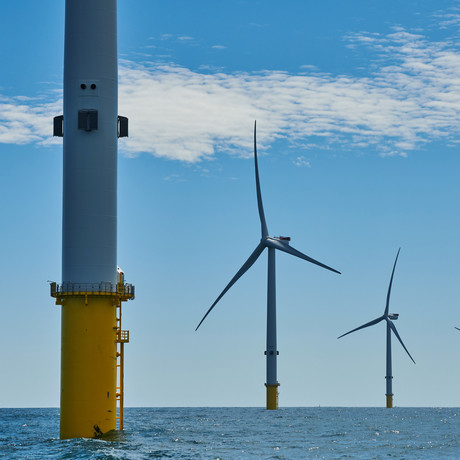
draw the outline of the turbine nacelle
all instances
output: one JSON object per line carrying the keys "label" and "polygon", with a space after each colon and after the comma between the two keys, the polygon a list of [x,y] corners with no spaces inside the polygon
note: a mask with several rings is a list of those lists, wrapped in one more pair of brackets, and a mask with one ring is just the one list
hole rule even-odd
{"label": "turbine nacelle", "polygon": [[266,236],[261,238],[261,243],[265,245],[266,246],[268,246],[269,245],[265,243],[268,241],[269,242],[281,242],[282,244],[289,245],[290,243],[291,238],[290,237],[278,236],[272,236],[274,237],[268,236]]}
{"label": "turbine nacelle", "polygon": [[280,236],[278,237],[274,237],[274,238],[287,244],[289,244],[291,239],[290,237]]}
{"label": "turbine nacelle", "polygon": [[388,315],[388,317],[390,320],[394,320],[393,321],[398,319],[399,315],[400,314],[392,313]]}

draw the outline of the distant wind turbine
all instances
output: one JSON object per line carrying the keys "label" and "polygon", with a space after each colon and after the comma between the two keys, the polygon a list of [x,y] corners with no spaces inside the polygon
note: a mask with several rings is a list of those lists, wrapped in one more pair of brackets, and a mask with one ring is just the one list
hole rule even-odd
{"label": "distant wind turbine", "polygon": [[374,325],[384,320],[386,321],[387,328],[386,341],[386,408],[393,408],[392,375],[391,337],[391,330],[393,332],[413,362],[415,362],[404,344],[397,331],[393,321],[398,319],[399,314],[389,314],[389,304],[392,285],[394,273],[400,250],[399,248],[397,253],[392,272],[389,285],[384,313],[383,315],[374,320],[352,330],[338,337],[338,339],[358,330]]}
{"label": "distant wind turbine", "polygon": [[225,294],[248,269],[254,264],[265,248],[268,248],[267,313],[267,331],[266,368],[266,409],[278,409],[278,404],[277,357],[278,353],[277,348],[276,323],[276,300],[275,257],[275,250],[279,250],[300,258],[324,268],[340,274],[338,271],[311,258],[295,249],[289,245],[290,237],[269,237],[263,207],[260,187],[257,154],[256,137],[256,121],[254,124],[254,154],[256,189],[259,215],[261,226],[261,239],[259,244],[240,269],[217,298],[206,313],[198,325],[196,329],[197,330],[214,307]]}

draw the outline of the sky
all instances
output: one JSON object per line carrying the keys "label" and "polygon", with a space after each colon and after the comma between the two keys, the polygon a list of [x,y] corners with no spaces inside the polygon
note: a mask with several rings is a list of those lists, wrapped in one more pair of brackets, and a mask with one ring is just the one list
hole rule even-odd
{"label": "sky", "polygon": [[[393,340],[394,406],[460,406],[460,337],[459,284],[460,60],[460,9],[458,2],[446,0],[396,1],[271,0],[197,1],[118,0],[119,114],[129,117],[130,137],[119,141],[118,204],[118,263],[136,288],[136,299],[123,306],[123,328],[130,330],[130,342],[125,348],[125,406],[265,406],[266,253],[224,297],[196,333],[197,323],[260,241],[253,158],[253,122],[257,119],[260,180],[269,234],[290,236],[292,246],[343,273],[336,274],[285,254],[277,254],[278,368],[280,406],[383,406],[385,402],[385,327],[382,323],[337,340],[338,336],[383,314],[390,276],[397,250],[402,247],[393,283],[390,311],[401,315],[395,325],[416,363],[412,363],[400,345]],[[60,309],[49,295],[49,281],[61,282],[62,140],[52,137],[52,117],[62,114],[64,2],[55,0],[5,2],[0,19],[0,141],[1,277],[3,288],[0,304],[2,365],[0,384],[0,407],[57,407],[59,403],[60,347]]]}

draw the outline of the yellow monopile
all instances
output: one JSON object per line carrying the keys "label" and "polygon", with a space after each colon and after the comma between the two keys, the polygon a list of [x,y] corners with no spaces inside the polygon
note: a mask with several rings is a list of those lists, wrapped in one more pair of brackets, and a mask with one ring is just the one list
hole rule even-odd
{"label": "yellow monopile", "polygon": [[277,410],[278,408],[278,389],[279,383],[275,385],[270,385],[266,384],[266,409],[269,410]]}
{"label": "yellow monopile", "polygon": [[393,394],[386,394],[386,407],[389,408],[393,408]]}
{"label": "yellow monopile", "polygon": [[116,392],[117,380],[116,307],[111,296],[89,295],[91,296],[67,296],[62,306],[61,375],[61,439],[79,437],[96,437],[116,429]]}

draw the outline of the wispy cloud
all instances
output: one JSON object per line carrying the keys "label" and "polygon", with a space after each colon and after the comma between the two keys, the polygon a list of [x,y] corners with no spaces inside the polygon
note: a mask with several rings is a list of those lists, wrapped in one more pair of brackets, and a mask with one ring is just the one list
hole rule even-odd
{"label": "wispy cloud", "polygon": [[53,141],[52,134],[52,116],[62,112],[62,101],[60,100],[50,103],[44,102],[39,98],[32,98],[24,96],[19,96],[12,98],[5,98],[0,96],[0,143],[17,144],[23,144],[34,143],[45,144],[58,141]]}
{"label": "wispy cloud", "polygon": [[448,29],[452,30],[453,28],[457,28],[460,24],[460,9],[457,5],[448,9],[448,11],[440,11],[433,15],[436,22],[436,26],[442,29]]}
{"label": "wispy cloud", "polygon": [[298,166],[299,167],[306,167],[311,168],[311,163],[306,158],[302,156],[297,156],[293,161],[294,165]]}
{"label": "wispy cloud", "polygon": [[[399,155],[404,156],[428,142],[441,138],[452,144],[460,139],[460,56],[452,43],[430,42],[423,36],[398,28],[388,35],[365,33],[347,36],[348,43],[355,48],[369,47],[374,56],[368,76],[337,75],[314,73],[291,74],[279,71],[253,73],[197,72],[180,66],[155,63],[145,64],[123,61],[120,66],[119,112],[130,118],[130,138],[120,141],[120,148],[127,156],[147,152],[157,156],[191,162],[212,158],[218,151],[250,156],[253,120],[258,119],[258,139],[261,150],[282,137],[295,144],[352,149],[371,148],[383,156]],[[51,117],[62,112],[62,102],[42,103],[17,99],[0,100],[0,143],[50,142]]]}
{"label": "wispy cloud", "polygon": [[173,182],[185,182],[186,180],[182,178],[182,176],[177,174],[174,174],[167,176],[163,178],[163,180]]}

